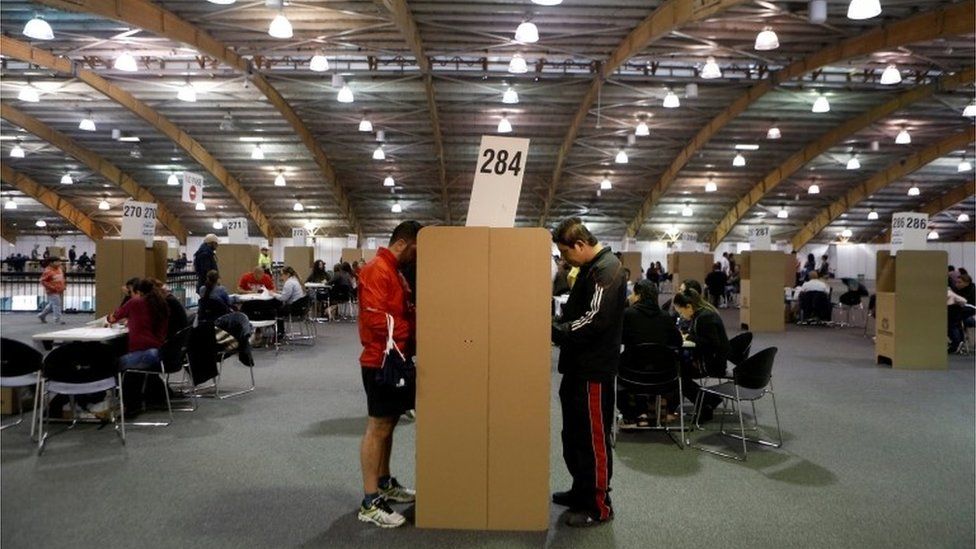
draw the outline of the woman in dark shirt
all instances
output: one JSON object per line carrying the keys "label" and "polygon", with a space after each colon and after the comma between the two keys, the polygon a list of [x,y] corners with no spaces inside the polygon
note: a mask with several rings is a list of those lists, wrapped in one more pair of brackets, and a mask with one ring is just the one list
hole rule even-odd
{"label": "woman in dark shirt", "polygon": [[212,270],[207,273],[204,286],[199,289],[200,300],[198,310],[198,322],[213,322],[218,318],[232,311],[230,297],[224,287],[219,284],[220,277],[217,271]]}
{"label": "woman in dark shirt", "polygon": [[322,259],[314,261],[312,269],[305,282],[316,283],[323,283],[328,282],[328,277],[324,262]]}
{"label": "woman in dark shirt", "polygon": [[[702,299],[701,295],[695,290],[687,289],[682,293],[676,294],[673,300],[674,306],[683,319],[690,321],[690,327],[685,339],[695,344],[691,352],[685,355],[682,366],[683,389],[686,397],[694,403],[697,399],[700,387],[694,379],[725,374],[730,348],[723,321],[714,308]],[[722,400],[717,397],[711,396],[704,399],[699,421],[707,421],[711,419],[715,407]]]}
{"label": "woman in dark shirt", "polygon": [[159,362],[159,350],[166,338],[169,314],[169,307],[161,290],[155,286],[152,280],[143,279],[133,289],[133,296],[107,319],[111,324],[128,318],[128,353],[120,357],[120,369],[139,368],[143,369],[153,367]]}

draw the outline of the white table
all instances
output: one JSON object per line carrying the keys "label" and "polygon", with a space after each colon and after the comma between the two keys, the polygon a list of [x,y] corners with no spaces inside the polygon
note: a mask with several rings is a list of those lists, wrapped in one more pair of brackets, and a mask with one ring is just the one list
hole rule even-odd
{"label": "white table", "polygon": [[260,292],[262,293],[239,294],[231,294],[230,297],[233,302],[262,301],[266,301],[274,299],[278,296],[271,292]]}
{"label": "white table", "polygon": [[40,344],[46,349],[50,349],[54,342],[105,342],[128,335],[128,331],[127,327],[120,325],[109,327],[80,327],[41,333],[33,335],[32,339]]}
{"label": "white table", "polygon": [[682,348],[687,348],[685,349],[692,348],[696,348],[696,345],[694,341],[689,340],[685,339],[682,344]]}
{"label": "white table", "polygon": [[331,285],[327,283],[306,282],[304,285],[306,288],[317,289],[327,288],[331,288]]}

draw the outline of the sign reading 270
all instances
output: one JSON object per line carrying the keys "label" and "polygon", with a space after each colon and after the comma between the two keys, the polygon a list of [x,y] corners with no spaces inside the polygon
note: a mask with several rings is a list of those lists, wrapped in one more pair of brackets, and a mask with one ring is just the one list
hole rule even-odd
{"label": "sign reading 270", "polygon": [[156,205],[148,206],[128,204],[123,204],[123,218],[156,219]]}
{"label": "sign reading 270", "polygon": [[480,165],[479,173],[501,175],[510,172],[517,177],[522,169],[522,151],[517,151],[513,154],[504,149],[485,148],[482,154],[483,163]]}

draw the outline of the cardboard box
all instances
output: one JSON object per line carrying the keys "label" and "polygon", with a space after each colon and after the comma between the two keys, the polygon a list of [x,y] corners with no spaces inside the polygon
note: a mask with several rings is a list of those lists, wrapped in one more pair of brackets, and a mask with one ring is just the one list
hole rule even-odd
{"label": "cardboard box", "polygon": [[253,271],[258,266],[259,246],[252,244],[220,244],[217,249],[217,261],[222,283],[227,288],[229,293],[237,293],[237,285],[240,278],[244,273]]}
{"label": "cardboard box", "polygon": [[146,270],[152,266],[149,257],[153,249],[145,249],[145,241],[141,239],[104,239],[96,242],[97,262],[95,272],[95,311],[96,317],[110,314],[118,308],[123,297],[122,288],[127,280],[134,277],[142,278],[153,275]]}
{"label": "cardboard box", "polygon": [[66,262],[68,261],[67,253],[65,248],[61,246],[47,246],[46,249],[49,257],[57,257]]}
{"label": "cardboard box", "polygon": [[621,262],[624,268],[629,269],[630,273],[629,281],[636,282],[645,277],[643,276],[642,256],[641,252],[628,251],[628,252],[621,252]]}
{"label": "cardboard box", "polygon": [[946,305],[946,270],[948,262],[947,251],[928,251],[902,250],[894,257],[887,251],[877,252],[876,345],[875,354],[878,363],[886,363],[897,369],[922,369],[945,370],[948,366],[946,347],[947,322]]}
{"label": "cardboard box", "polygon": [[[418,296],[417,481],[416,525],[425,528],[521,530],[546,530],[549,520],[549,475],[551,348],[549,343],[550,261],[550,234],[543,229],[496,229],[476,227],[428,227],[420,233],[418,248]],[[518,265],[520,284],[512,285],[512,265]]]}
{"label": "cardboard box", "polygon": [[781,332],[785,330],[783,271],[783,253],[776,251],[751,251],[741,254],[739,258],[740,272],[740,322],[742,328],[755,332]]}
{"label": "cardboard box", "polygon": [[302,247],[284,247],[284,262],[285,266],[290,266],[302,277],[306,276],[311,270],[314,260],[314,248],[309,246]]}
{"label": "cardboard box", "polygon": [[704,287],[704,281],[707,274],[711,272],[714,261],[713,254],[701,252],[674,252],[668,255],[668,272],[673,274],[673,283],[676,292],[682,281],[688,279],[698,280]]}
{"label": "cardboard box", "polygon": [[360,261],[361,262],[364,258],[363,254],[363,250],[359,248],[343,248],[341,254],[341,262],[347,262],[351,264],[356,261]]}

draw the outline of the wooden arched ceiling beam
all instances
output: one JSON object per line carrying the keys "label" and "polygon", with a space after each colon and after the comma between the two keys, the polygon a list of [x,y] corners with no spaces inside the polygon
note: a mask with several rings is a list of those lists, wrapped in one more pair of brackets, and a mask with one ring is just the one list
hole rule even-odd
{"label": "wooden arched ceiling beam", "polygon": [[414,55],[423,76],[426,97],[433,135],[435,150],[438,160],[438,171],[441,190],[441,198],[446,225],[452,224],[452,214],[448,190],[443,139],[436,99],[436,93],[433,84],[431,64],[426,54],[418,27],[406,0],[377,0],[375,1],[389,12],[397,28],[404,38],[409,48]]}
{"label": "wooden arched ceiling beam", "polygon": [[969,34],[973,31],[974,1],[970,0],[963,3],[951,5],[941,9],[923,13],[873,29],[855,37],[836,43],[770,74],[769,78],[752,86],[702,128],[678,154],[648,192],[633,220],[627,225],[627,236],[636,236],[654,207],[677,177],[681,169],[723,128],[749,107],[780,84],[827,65],[874,52],[932,40],[942,37]]}
{"label": "wooden arched ceiling beam", "polygon": [[18,236],[17,230],[5,221],[0,221],[0,238],[1,238],[14,245]]}
{"label": "wooden arched ceiling beam", "polygon": [[669,34],[676,29],[686,24],[703,19],[727,8],[743,3],[746,0],[713,0],[709,2],[697,2],[685,0],[669,0],[655,10],[629,33],[602,65],[590,85],[567,130],[566,135],[558,151],[555,164],[544,201],[539,224],[545,226],[566,161],[583,124],[597,98],[605,80],[630,58],[644,50],[652,42]]}
{"label": "wooden arched ceiling beam", "polygon": [[721,219],[709,239],[713,250],[732,230],[735,226],[749,211],[782,182],[788,179],[805,165],[849,137],[876,122],[919,101],[931,98],[936,92],[952,90],[962,86],[971,84],[976,76],[976,70],[968,68],[958,73],[944,76],[936,82],[911,88],[888,101],[842,123],[809,143],[802,149],[788,158],[764,177],[736,202],[733,206]]}
{"label": "wooden arched ceiling beam", "polygon": [[[942,195],[919,208],[914,208],[915,211],[929,215],[930,217],[949,209],[970,197],[976,195],[976,179],[972,179],[952,188]],[[890,242],[890,231],[886,228],[885,231],[873,241],[881,244]]]}
{"label": "wooden arched ceiling beam", "polygon": [[894,182],[940,158],[956,150],[968,147],[976,138],[976,129],[970,128],[952,135],[908,157],[897,161],[860,184],[854,186],[843,196],[818,212],[792,239],[792,249],[798,249],[813,239],[834,220],[863,200]]}
{"label": "wooden arched ceiling beam", "polygon": [[346,190],[339,182],[333,165],[311,132],[297,113],[265,76],[256,71],[249,60],[244,59],[232,49],[195,25],[156,5],[147,0],[36,0],[42,4],[64,10],[85,13],[119,21],[174,41],[182,42],[222,62],[240,73],[247,75],[252,83],[267,97],[269,101],[289,123],[311,154],[331,189],[339,210],[362,241],[363,231],[359,219],[353,210]]}
{"label": "wooden arched ceiling beam", "polygon": [[140,201],[157,203],[157,218],[161,224],[175,236],[182,245],[186,243],[187,231],[180,220],[148,190],[139,184],[130,176],[103,157],[77,144],[74,140],[52,128],[41,121],[6,104],[0,104],[0,117],[22,128],[78,160],[111,182],[115,184],[132,197]]}
{"label": "wooden arched ceiling beam", "polygon": [[195,160],[221,184],[238,202],[266,238],[273,239],[274,232],[268,218],[235,177],[208,151],[196,140],[163,115],[129,93],[90,70],[84,69],[70,59],[56,56],[47,51],[32,47],[28,44],[2,35],[0,39],[0,53],[6,56],[72,75],[143,119],[169,138]]}
{"label": "wooden arched ceiling beam", "polygon": [[2,165],[0,169],[0,176],[2,180],[15,187],[25,194],[31,197],[61,216],[90,238],[97,241],[104,237],[104,233],[97,223],[75,206],[52,190],[38,183],[26,175],[15,171],[7,165]]}

